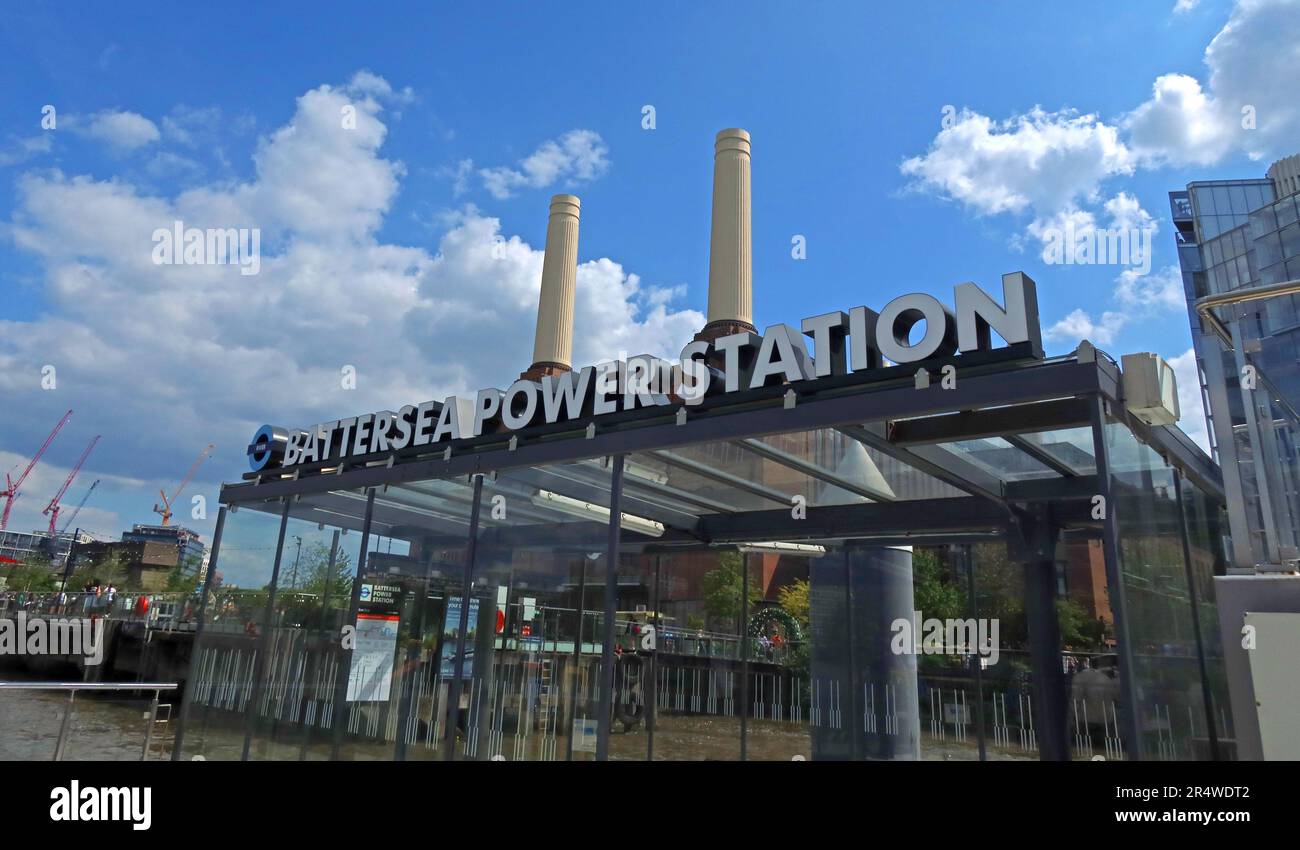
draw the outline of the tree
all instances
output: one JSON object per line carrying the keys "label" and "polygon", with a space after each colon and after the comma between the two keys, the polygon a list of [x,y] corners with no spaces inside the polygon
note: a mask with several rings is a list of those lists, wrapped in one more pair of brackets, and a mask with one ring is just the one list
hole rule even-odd
{"label": "tree", "polygon": [[31,591],[41,592],[57,589],[58,582],[55,574],[52,570],[50,560],[47,556],[33,553],[27,556],[22,563],[14,565],[6,571],[6,586],[8,590]]}
{"label": "tree", "polygon": [[963,617],[963,592],[955,583],[956,577],[944,568],[935,552],[930,549],[916,548],[913,553],[914,608],[922,613],[922,617],[943,619]]}
{"label": "tree", "polygon": [[778,592],[778,599],[779,605],[796,619],[806,634],[809,630],[810,624],[810,581],[805,578],[798,578],[790,584],[780,588]]}
{"label": "tree", "polygon": [[[744,559],[739,552],[723,552],[718,555],[718,567],[705,573],[701,578],[701,585],[705,610],[708,616],[715,621],[734,628],[741,614],[743,577],[742,570]],[[756,582],[750,581],[749,586],[749,601],[751,605],[761,599],[761,588],[756,587]]]}
{"label": "tree", "polygon": [[125,585],[127,577],[126,561],[119,551],[113,550],[97,562],[79,564],[67,583],[69,590],[79,590],[87,584],[98,584],[102,586],[114,585],[120,588]]}
{"label": "tree", "polygon": [[178,559],[178,563],[169,574],[164,588],[166,592],[183,593],[193,593],[197,592],[198,577],[202,560],[197,554],[192,554],[184,560]]}
{"label": "tree", "polygon": [[329,561],[329,547],[320,542],[314,542],[303,549],[299,564],[299,577],[297,588],[299,592],[316,595],[323,598],[328,594],[331,607],[338,607],[336,603],[340,599],[346,602],[350,600],[353,576],[349,554],[341,550],[336,553],[335,561],[332,570]]}

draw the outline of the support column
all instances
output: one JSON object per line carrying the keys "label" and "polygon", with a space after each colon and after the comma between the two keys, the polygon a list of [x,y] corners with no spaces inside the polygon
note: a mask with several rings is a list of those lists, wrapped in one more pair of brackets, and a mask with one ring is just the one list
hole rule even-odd
{"label": "support column", "polygon": [[[892,624],[899,619],[911,624],[914,608],[911,549],[881,547],[849,541],[838,557],[828,556],[810,561],[813,643],[810,690],[822,722],[813,731],[813,760],[851,759],[915,760],[920,758],[920,724],[918,702],[917,658],[912,652],[894,653]],[[867,713],[874,715],[874,731],[864,722]],[[839,714],[839,729],[830,722],[832,710]]]}
{"label": "support column", "polygon": [[457,639],[449,693],[448,722],[446,733],[444,760],[454,762],[456,736],[459,723],[463,673],[466,655],[465,647],[469,621],[469,613],[472,602],[473,575],[477,551],[483,483],[483,474],[475,474],[462,584],[461,604],[457,628]]}
{"label": "support column", "polygon": [[1067,734],[1067,705],[1066,684],[1061,657],[1061,641],[1056,606],[1056,566],[1055,553],[1059,530],[1045,512],[1033,515],[1019,512],[1013,514],[1010,540],[1013,558],[1021,560],[1024,566],[1025,610],[1034,690],[1034,720],[1041,761],[1066,761],[1070,759],[1069,740]]}
{"label": "support column", "polygon": [[604,617],[602,640],[600,687],[598,698],[599,712],[597,730],[597,761],[608,761],[608,750],[613,708],[613,691],[615,680],[614,644],[616,639],[615,621],[617,601],[617,580],[618,560],[621,543],[621,507],[624,473],[624,455],[616,455],[613,459],[610,490],[610,514],[605,572]]}
{"label": "support column", "polygon": [[190,718],[198,682],[197,664],[204,634],[208,600],[214,575],[217,568],[223,532],[227,514],[227,507],[222,506],[219,511],[214,532],[208,569],[203,582],[200,600],[196,614],[197,618],[191,653],[192,661],[185,692],[182,696],[180,716],[172,752],[172,761],[179,761],[183,750],[185,731]]}
{"label": "support column", "polygon": [[1109,599],[1114,619],[1119,662],[1119,675],[1121,686],[1123,741],[1129,760],[1143,760],[1144,754],[1135,681],[1135,668],[1130,626],[1127,613],[1126,590],[1122,576],[1116,501],[1112,489],[1109,444],[1107,437],[1107,403],[1100,395],[1092,396],[1091,414],[1098,489],[1103,509],[1103,548]]}

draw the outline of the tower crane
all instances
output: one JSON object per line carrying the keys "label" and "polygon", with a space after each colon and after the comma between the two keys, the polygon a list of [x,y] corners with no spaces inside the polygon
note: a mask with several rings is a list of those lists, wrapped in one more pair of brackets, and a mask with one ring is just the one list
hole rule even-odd
{"label": "tower crane", "polygon": [[72,523],[95,489],[100,482],[97,478],[90,486],[72,512],[64,522],[63,526],[59,530],[60,534],[65,533],[67,529]]}
{"label": "tower crane", "polygon": [[64,483],[41,513],[50,515],[49,531],[52,535],[56,532],[58,516],[61,510],[60,501],[76,477],[85,461],[101,437],[97,435],[90,442],[70,472]]}
{"label": "tower crane", "polygon": [[63,427],[71,418],[73,411],[68,410],[49,434],[40,448],[17,479],[13,480],[7,472],[5,479],[5,489],[0,491],[0,496],[5,497],[5,505],[0,516],[0,530],[4,529],[7,525],[13,502],[19,494],[20,488],[43,454]]}
{"label": "tower crane", "polygon": [[165,491],[160,490],[160,495],[162,499],[162,505],[155,504],[153,511],[162,516],[162,525],[167,526],[172,514],[171,507],[190,481],[199,466],[215,446],[214,444],[208,444],[192,465],[170,498],[167,495]]}

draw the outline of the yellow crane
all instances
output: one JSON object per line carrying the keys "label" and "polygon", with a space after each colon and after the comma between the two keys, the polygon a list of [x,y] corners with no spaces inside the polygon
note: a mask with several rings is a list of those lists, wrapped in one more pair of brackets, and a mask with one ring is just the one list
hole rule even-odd
{"label": "yellow crane", "polygon": [[215,447],[215,444],[208,444],[195,461],[170,498],[167,496],[166,492],[160,489],[160,495],[162,499],[161,505],[155,504],[153,510],[162,516],[162,525],[167,526],[173,514],[171,507],[192,478],[197,469]]}

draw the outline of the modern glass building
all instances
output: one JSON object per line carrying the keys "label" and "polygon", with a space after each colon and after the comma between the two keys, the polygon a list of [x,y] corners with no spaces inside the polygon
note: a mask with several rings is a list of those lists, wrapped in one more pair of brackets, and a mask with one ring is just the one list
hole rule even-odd
{"label": "modern glass building", "polygon": [[1221,464],[1228,493],[1234,567],[1252,569],[1258,565],[1284,565],[1300,556],[1300,368],[1300,296],[1291,292],[1269,293],[1268,286],[1283,289],[1288,281],[1300,281],[1300,213],[1297,174],[1300,158],[1291,157],[1275,164],[1265,179],[1199,181],[1169,195],[1213,452]]}
{"label": "modern glass building", "polygon": [[[665,396],[647,406],[383,451],[263,467],[224,488],[175,753],[176,758],[272,760],[946,759],[1231,759],[1233,731],[1223,683],[1212,577],[1225,571],[1223,482],[1211,459],[1176,428],[1148,426],[1126,406],[1119,367],[1089,346],[1055,359],[1016,344],[997,351],[937,356],[923,362],[934,383],[918,382],[915,362],[714,394],[690,409]],[[268,444],[255,440],[250,450],[256,467]]]}

